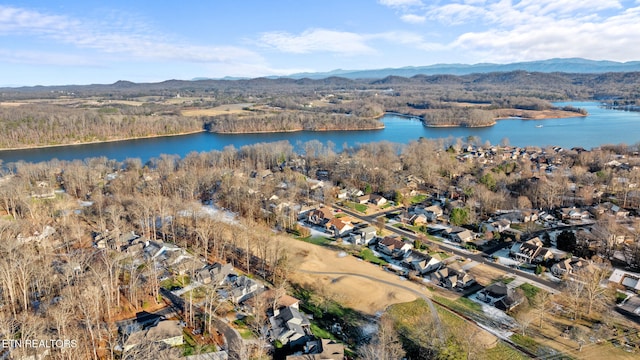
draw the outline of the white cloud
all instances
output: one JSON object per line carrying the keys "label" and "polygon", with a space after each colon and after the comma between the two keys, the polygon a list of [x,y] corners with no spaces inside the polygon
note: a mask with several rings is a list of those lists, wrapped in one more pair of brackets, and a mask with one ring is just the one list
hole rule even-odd
{"label": "white cloud", "polygon": [[582,18],[568,18],[554,19],[542,16],[534,17],[530,21],[508,26],[495,27],[485,31],[471,32],[460,35],[456,41],[452,43],[452,47],[475,54],[483,61],[492,61],[505,62],[553,58],[558,57],[581,57],[593,59],[609,59],[621,61],[636,60],[640,58],[640,49],[635,45],[640,34],[640,8],[631,8],[602,19],[588,15],[589,22]]}
{"label": "white cloud", "polygon": [[423,5],[422,1],[420,0],[379,0],[379,3],[386,6],[393,7],[404,7],[415,6],[419,6]]}
{"label": "white cloud", "polygon": [[557,15],[568,14],[574,15],[578,12],[585,11],[591,13],[607,9],[619,9],[623,8],[622,4],[617,0],[522,0],[515,5],[516,8],[520,9],[524,12],[539,15],[549,15],[553,14]]}
{"label": "white cloud", "polygon": [[265,45],[286,53],[304,54],[315,52],[329,52],[344,55],[355,55],[370,54],[376,51],[366,44],[366,37],[356,33],[330,30],[324,29],[311,29],[305,31],[299,35],[295,35],[287,32],[275,32],[263,33],[260,38],[260,42]]}
{"label": "white cloud", "polygon": [[24,9],[0,5],[0,34],[20,33],[21,34],[45,34],[59,32],[78,25],[78,22],[63,16],[42,14],[38,12]]}
{"label": "white cloud", "polygon": [[416,24],[424,23],[426,20],[426,16],[417,15],[413,14],[405,14],[400,17],[402,21],[409,23]]}
{"label": "white cloud", "polygon": [[[237,61],[260,63],[265,61],[255,52],[242,48],[233,46],[212,46],[194,45],[179,41],[173,41],[160,40],[171,37],[164,34],[159,34],[148,29],[145,24],[120,13],[111,13],[108,20],[103,23],[77,20],[65,16],[45,14],[40,12],[13,7],[0,6],[0,36],[20,35],[33,36],[37,38],[56,41],[61,44],[70,45],[78,49],[93,49],[102,53],[121,54],[123,59],[132,60],[175,60],[191,62],[216,62],[221,63]],[[41,62],[55,63],[62,58],[58,53],[40,57]],[[0,57],[6,61],[13,61],[18,56],[0,52]],[[26,59],[31,55],[25,52],[22,56]],[[78,64],[77,60],[70,64]]]}
{"label": "white cloud", "polygon": [[431,9],[427,14],[430,18],[441,22],[442,23],[450,25],[456,25],[465,23],[471,20],[480,19],[490,16],[490,10],[477,6],[466,4],[461,4],[453,3]]}

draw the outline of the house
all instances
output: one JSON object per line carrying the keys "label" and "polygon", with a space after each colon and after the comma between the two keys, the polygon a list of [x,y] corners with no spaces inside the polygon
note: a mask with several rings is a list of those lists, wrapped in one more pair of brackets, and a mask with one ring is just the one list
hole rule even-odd
{"label": "house", "polygon": [[589,219],[591,215],[588,211],[575,208],[576,207],[572,207],[570,208],[561,208],[560,211],[561,218],[564,220],[585,220]]}
{"label": "house", "polygon": [[457,280],[456,287],[463,289],[468,287],[476,283],[475,279],[472,275],[465,272],[458,272],[458,276]]}
{"label": "house", "polygon": [[305,344],[302,352],[298,352],[292,355],[287,356],[286,360],[344,360],[344,345],[341,344],[329,339],[319,339],[310,341]]}
{"label": "house", "polygon": [[127,232],[119,236],[111,233],[110,234],[108,230],[103,233],[99,233],[95,234],[94,239],[94,246],[99,249],[108,248],[114,250],[121,250],[133,244],[135,240],[139,239],[139,235],[136,235],[134,231]]}
{"label": "house", "polygon": [[464,243],[473,241],[475,237],[473,233],[469,230],[465,229],[459,229],[453,229],[449,234],[450,239],[455,242]]}
{"label": "house", "polygon": [[552,265],[550,270],[553,275],[560,277],[571,274],[580,269],[588,265],[588,261],[577,257],[574,257],[570,259],[565,259]]}
{"label": "house", "polygon": [[180,275],[195,275],[195,273],[204,267],[207,264],[199,259],[195,258],[187,253],[184,253],[178,256],[175,256],[167,263],[174,272]]}
{"label": "house", "polygon": [[443,209],[438,205],[431,205],[431,206],[424,208],[422,211],[427,218],[430,222],[436,221],[439,217],[443,216]]}
{"label": "house", "polygon": [[379,206],[384,205],[387,201],[387,199],[380,195],[374,194],[367,194],[357,197],[357,201],[361,204],[365,204],[370,203]]}
{"label": "house", "polygon": [[323,226],[330,220],[334,218],[334,215],[332,209],[326,207],[317,208],[312,210],[308,212],[307,221],[308,222],[316,225]]}
{"label": "house", "polygon": [[617,217],[618,218],[624,218],[628,216],[630,212],[624,209],[623,209],[616,205],[612,205],[610,208],[611,213]]}
{"label": "house", "polygon": [[327,222],[326,226],[329,231],[336,237],[341,237],[349,232],[355,228],[350,222],[345,222],[338,218],[333,218]]}
{"label": "house", "polygon": [[554,254],[548,249],[543,247],[543,244],[539,237],[535,237],[523,243],[516,243],[511,247],[510,251],[510,255],[520,261],[523,261],[529,263],[536,263],[543,262],[549,259],[553,258]]}
{"label": "house", "polygon": [[366,194],[361,196],[360,196],[356,198],[358,203],[361,204],[365,204],[369,203],[371,196],[370,194]]}
{"label": "house", "polygon": [[299,310],[299,306],[300,300],[291,296],[286,294],[283,289],[270,289],[258,294],[252,298],[245,301],[245,306],[251,310],[250,312],[255,314],[258,306],[262,304],[272,309],[273,312],[287,307],[291,307]]}
{"label": "house", "polygon": [[407,251],[411,249],[412,245],[401,240],[394,236],[387,236],[377,243],[377,249],[382,253],[386,255],[398,258],[404,257]]}
{"label": "house", "polygon": [[447,267],[443,267],[436,271],[431,277],[438,282],[442,286],[446,288],[453,288],[457,286],[458,274],[456,270],[451,269]]}
{"label": "house", "polygon": [[482,226],[485,230],[485,231],[502,233],[503,232],[509,229],[510,229],[511,221],[506,218],[504,218],[494,221],[488,221],[483,223]]}
{"label": "house", "polygon": [[165,320],[159,322],[157,325],[146,330],[135,332],[130,335],[123,348],[124,354],[140,344],[155,343],[162,343],[172,347],[179,346],[184,343],[182,326],[178,320]]}
{"label": "house", "polygon": [[609,278],[609,282],[623,286],[625,289],[633,291],[640,294],[640,274],[622,270],[620,269],[615,269]]}
{"label": "house", "polygon": [[241,304],[248,299],[263,291],[264,287],[265,286],[245,276],[237,276],[231,275],[227,277],[227,282],[229,283],[230,289],[227,295],[229,296],[231,300],[237,304]]}
{"label": "house", "polygon": [[196,280],[204,284],[208,284],[212,283],[216,285],[221,285],[224,281],[227,276],[233,272],[233,266],[229,263],[223,265],[217,262],[216,263],[207,265],[195,273]]}
{"label": "house", "polygon": [[377,206],[381,206],[387,203],[387,199],[380,195],[375,194],[371,194],[369,201],[371,203]]}
{"label": "house", "polygon": [[359,197],[365,194],[361,191],[362,190],[352,188],[348,189],[340,189],[337,195],[338,200],[339,199],[350,199]]}
{"label": "house", "polygon": [[310,323],[307,317],[302,314],[299,310],[293,307],[286,307],[280,310],[276,310],[275,314],[270,319],[271,329],[270,334],[273,341],[279,341],[281,344],[293,346],[304,344],[308,338],[312,334],[310,330]]}
{"label": "house", "polygon": [[521,210],[522,218],[522,222],[526,223],[529,222],[533,222],[539,219],[539,212],[536,210],[523,210],[522,212]]}
{"label": "house", "polygon": [[509,311],[516,307],[524,301],[524,296],[502,282],[498,282],[486,287],[479,292],[477,296],[479,300],[483,301],[502,310]]}
{"label": "house", "polygon": [[353,244],[358,245],[368,245],[376,239],[377,231],[374,227],[370,226],[352,231],[350,235],[348,240],[352,242]]}
{"label": "house", "polygon": [[336,195],[336,198],[342,200],[347,199],[348,197],[348,190],[346,189],[340,189]]}
{"label": "house", "polygon": [[145,242],[143,252],[144,250],[144,257],[147,259],[159,259],[166,258],[166,255],[173,252],[180,252],[180,253],[184,250],[178,246],[174,244],[162,242],[150,241],[149,240]]}
{"label": "house", "polygon": [[427,223],[427,216],[424,214],[414,214],[414,215],[410,217],[409,221],[412,225],[417,226],[422,225]]}
{"label": "house", "polygon": [[402,261],[404,266],[416,271],[421,275],[429,273],[438,270],[442,265],[440,257],[436,254],[432,256],[427,254],[412,250],[410,250],[408,256]]}

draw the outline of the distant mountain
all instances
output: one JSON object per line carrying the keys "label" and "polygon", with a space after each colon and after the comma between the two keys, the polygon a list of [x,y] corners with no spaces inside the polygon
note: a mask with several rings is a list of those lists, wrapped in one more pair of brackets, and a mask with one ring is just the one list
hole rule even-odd
{"label": "distant mountain", "polygon": [[352,79],[381,79],[389,76],[412,77],[416,75],[465,75],[477,73],[509,72],[518,70],[549,73],[557,72],[568,73],[592,73],[625,72],[635,72],[640,71],[640,61],[627,62],[601,61],[590,60],[579,58],[572,58],[558,59],[504,64],[482,63],[470,65],[466,64],[438,64],[426,66],[364,70],[345,70],[339,69],[328,72],[308,73],[299,73],[290,75],[285,77],[297,79],[305,78],[320,79],[335,76]]}

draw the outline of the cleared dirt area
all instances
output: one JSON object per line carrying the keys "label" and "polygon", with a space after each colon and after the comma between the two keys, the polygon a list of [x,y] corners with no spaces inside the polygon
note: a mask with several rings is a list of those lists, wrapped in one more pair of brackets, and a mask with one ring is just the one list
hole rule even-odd
{"label": "cleared dirt area", "polygon": [[504,277],[513,277],[507,273],[498,269],[488,266],[484,264],[479,264],[466,271],[470,274],[473,275],[478,283],[483,286],[486,286]]}
{"label": "cleared dirt area", "polygon": [[[417,296],[409,291],[363,278],[354,276],[346,275],[348,273],[370,276],[381,280],[393,282],[420,292],[428,296],[427,290],[419,285],[405,280],[394,274],[383,270],[378,266],[359,260],[352,256],[340,256],[339,252],[312,244],[292,239],[286,239],[288,251],[292,261],[292,267],[296,269],[292,275],[292,281],[301,284],[307,284],[316,289],[321,289],[328,296],[344,305],[367,314],[373,315],[382,311],[392,304],[415,300]],[[305,273],[302,271],[346,273],[345,275],[326,275]]]}
{"label": "cleared dirt area", "polygon": [[499,109],[494,111],[498,118],[520,117],[521,118],[534,120],[551,119],[560,118],[579,117],[584,115],[575,112],[559,110],[543,110],[539,111],[529,110],[505,109]]}
{"label": "cleared dirt area", "polygon": [[[327,275],[306,273],[303,271],[345,273],[349,273],[373,277],[382,281],[388,281],[418,291],[423,294],[429,296],[428,290],[418,284],[405,280],[394,274],[383,270],[377,266],[357,259],[352,256],[340,256],[340,252],[292,239],[285,239],[294,270],[299,269],[291,275],[291,281],[310,287],[328,297],[346,306],[370,315],[380,313],[393,304],[410,302],[416,299],[417,295],[408,290],[379,282],[352,275]],[[486,349],[495,346],[497,337],[485,331],[481,331],[472,325],[468,325],[476,343]]]}
{"label": "cleared dirt area", "polygon": [[211,108],[191,109],[187,109],[182,111],[182,115],[187,116],[213,116],[227,114],[246,114],[251,112],[243,109],[254,105],[250,103],[240,103],[238,104],[230,104],[222,105],[215,107]]}

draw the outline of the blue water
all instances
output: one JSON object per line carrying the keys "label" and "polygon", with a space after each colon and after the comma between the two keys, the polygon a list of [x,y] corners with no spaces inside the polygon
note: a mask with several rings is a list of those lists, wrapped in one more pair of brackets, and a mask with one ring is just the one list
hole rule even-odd
{"label": "blue water", "polygon": [[340,151],[346,146],[352,147],[362,143],[387,141],[405,144],[420,138],[467,138],[475,135],[483,142],[487,140],[494,144],[499,144],[506,137],[511,145],[524,146],[530,145],[543,147],[549,145],[556,145],[569,148],[574,147],[592,148],[605,144],[615,144],[624,143],[630,145],[640,142],[640,113],[601,109],[595,102],[566,102],[555,104],[561,106],[568,105],[585,108],[590,116],[560,119],[550,119],[537,121],[516,119],[500,120],[495,126],[483,128],[426,128],[419,120],[387,114],[383,119],[386,129],[361,131],[309,132],[254,134],[239,134],[229,135],[202,133],[180,136],[122,141],[116,142],[36,149],[8,151],[0,151],[0,159],[4,165],[19,161],[36,162],[50,160],[56,158],[60,160],[73,160],[104,156],[110,159],[121,161],[127,158],[139,158],[144,162],[164,154],[174,154],[183,157],[191,152],[204,152],[214,150],[221,150],[226,146],[232,145],[237,148],[255,143],[287,140],[296,147],[304,142],[315,139],[324,143],[331,142],[335,145],[335,150]]}

